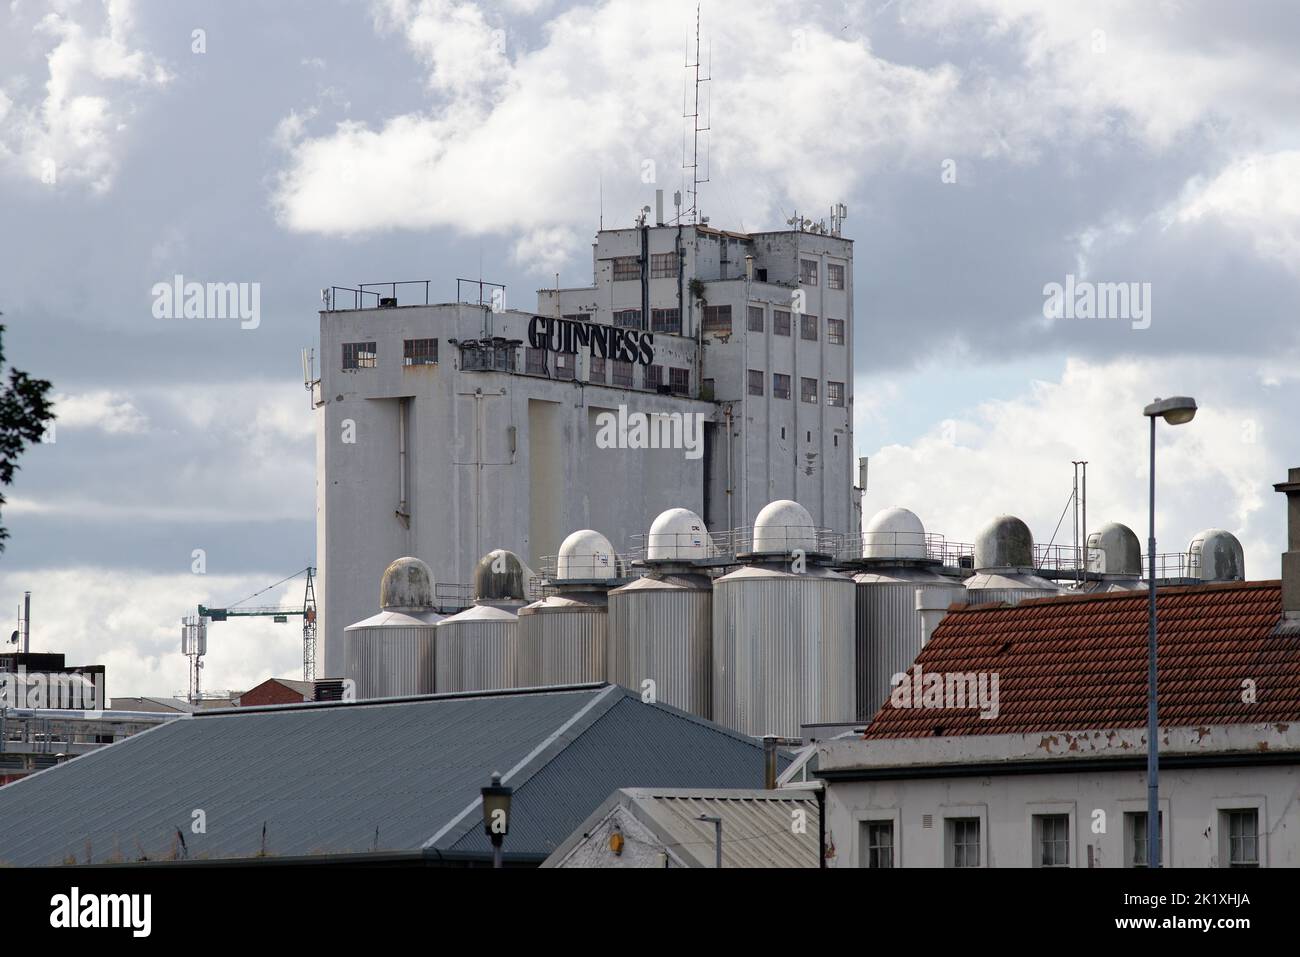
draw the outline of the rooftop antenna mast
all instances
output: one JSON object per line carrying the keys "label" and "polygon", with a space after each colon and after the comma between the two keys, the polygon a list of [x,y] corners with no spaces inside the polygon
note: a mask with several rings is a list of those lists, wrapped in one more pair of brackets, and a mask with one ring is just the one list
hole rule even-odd
{"label": "rooftop antenna mast", "polygon": [[692,179],[687,212],[692,223],[699,222],[698,188],[700,184],[709,182],[708,169],[702,178],[700,173],[699,150],[700,133],[709,131],[710,126],[700,124],[700,92],[702,84],[710,82],[711,76],[701,76],[700,37],[700,5],[697,3],[694,62],[686,62],[686,69],[694,69],[694,89],[693,112],[684,114],[684,119],[692,119],[692,155],[690,164],[686,164],[683,157],[683,168],[692,170]]}

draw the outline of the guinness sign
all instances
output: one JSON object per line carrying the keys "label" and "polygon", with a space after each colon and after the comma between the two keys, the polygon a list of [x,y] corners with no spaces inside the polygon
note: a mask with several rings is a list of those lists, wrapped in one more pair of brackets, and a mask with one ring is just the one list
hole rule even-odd
{"label": "guinness sign", "polygon": [[584,346],[592,356],[650,366],[654,362],[653,334],[640,329],[631,329],[587,322],[534,316],[529,323],[528,342],[532,348],[561,353],[575,354]]}

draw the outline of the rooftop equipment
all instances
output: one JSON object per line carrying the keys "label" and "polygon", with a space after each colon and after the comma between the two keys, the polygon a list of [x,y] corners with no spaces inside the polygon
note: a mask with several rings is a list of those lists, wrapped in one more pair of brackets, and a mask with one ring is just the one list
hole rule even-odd
{"label": "rooftop equipment", "polygon": [[381,613],[343,629],[344,677],[355,682],[355,696],[360,699],[431,693],[435,690],[435,647],[436,625],[444,619],[434,611],[434,593],[431,573],[426,563],[412,556],[396,559],[386,568],[381,581]]}
{"label": "rooftop equipment", "polygon": [[1204,582],[1245,581],[1243,547],[1234,534],[1223,529],[1211,528],[1196,534],[1189,547],[1189,563],[1192,577]]}
{"label": "rooftop equipment", "polygon": [[1025,599],[1062,594],[1064,590],[1048,580],[1037,575],[1033,560],[1033,537],[1027,525],[1021,519],[1008,515],[996,517],[978,536],[974,545],[974,563],[977,573],[965,581],[969,605],[997,603],[1017,604]]}
{"label": "rooftop equipment", "polygon": [[514,552],[498,548],[481,557],[474,570],[474,602],[471,607],[442,621],[437,627],[435,682],[437,692],[462,692],[518,688],[518,611],[526,602],[527,584],[532,574]]}
{"label": "rooftop equipment", "polygon": [[714,581],[713,614],[713,720],[749,735],[798,736],[802,725],[850,721],[855,711],[854,664],[854,586],[852,580],[827,568],[815,554],[817,532],[809,512],[796,502],[784,500],[767,504],[755,520],[752,554],[745,556],[743,567]]}
{"label": "rooftop equipment", "polygon": [[689,509],[674,508],[661,513],[653,522],[647,536],[647,575],[609,591],[609,679],[639,693],[707,719],[712,715],[712,615],[713,581],[695,562],[709,558],[709,536],[701,518]]}
{"label": "rooftop equipment", "polygon": [[1087,536],[1086,567],[1089,575],[1098,577],[1084,581],[1070,591],[1089,593],[1144,590],[1146,586],[1143,575],[1140,541],[1134,531],[1121,523],[1108,523]]}

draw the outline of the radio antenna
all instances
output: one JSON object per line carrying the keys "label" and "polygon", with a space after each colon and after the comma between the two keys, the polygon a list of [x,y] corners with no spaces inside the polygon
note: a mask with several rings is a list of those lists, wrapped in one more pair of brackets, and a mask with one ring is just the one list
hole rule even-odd
{"label": "radio antenna", "polygon": [[683,168],[692,170],[692,179],[687,214],[693,224],[699,221],[699,185],[709,182],[708,170],[701,176],[699,156],[700,133],[707,133],[710,129],[709,125],[701,125],[700,97],[701,86],[711,81],[711,76],[701,76],[700,37],[700,4],[697,3],[694,61],[685,63],[686,68],[694,71],[694,87],[693,112],[683,114],[684,119],[692,119],[692,148],[691,163],[687,165],[683,159]]}

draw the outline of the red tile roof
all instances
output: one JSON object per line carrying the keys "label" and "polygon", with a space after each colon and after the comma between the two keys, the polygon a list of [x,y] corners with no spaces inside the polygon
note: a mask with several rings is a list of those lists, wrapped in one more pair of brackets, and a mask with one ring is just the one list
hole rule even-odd
{"label": "red tile roof", "polygon": [[[991,720],[980,718],[978,708],[899,708],[886,701],[864,733],[867,739],[1141,728],[1146,726],[1148,595],[1144,592],[1057,597],[1032,600],[1016,606],[999,605],[950,611],[915,661],[925,672],[998,674],[999,714]],[[1264,581],[1159,588],[1157,593],[1159,718],[1162,727],[1300,721],[1300,638],[1271,636],[1281,617],[1280,582]],[[1255,703],[1243,702],[1244,681],[1254,681]]]}

